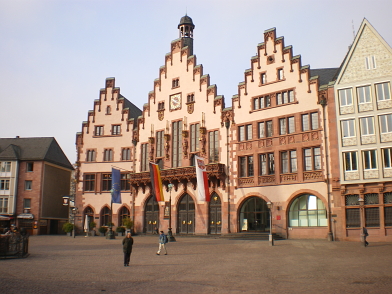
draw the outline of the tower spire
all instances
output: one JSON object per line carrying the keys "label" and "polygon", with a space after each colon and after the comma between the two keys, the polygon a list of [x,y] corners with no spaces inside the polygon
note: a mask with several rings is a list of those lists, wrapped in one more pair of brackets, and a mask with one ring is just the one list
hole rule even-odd
{"label": "tower spire", "polygon": [[183,45],[184,47],[188,46],[190,54],[191,55],[193,55],[193,30],[195,27],[191,18],[186,14],[186,15],[182,17],[178,26],[179,32],[179,37],[183,39]]}

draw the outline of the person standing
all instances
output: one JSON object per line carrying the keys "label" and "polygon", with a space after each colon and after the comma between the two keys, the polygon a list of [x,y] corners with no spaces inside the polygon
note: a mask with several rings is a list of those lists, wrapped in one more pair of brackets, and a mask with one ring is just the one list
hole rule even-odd
{"label": "person standing", "polygon": [[165,251],[165,255],[167,255],[167,252],[165,244],[168,243],[168,239],[166,235],[165,235],[163,231],[160,231],[159,240],[159,248],[157,253],[155,254],[160,255],[161,250],[164,249]]}
{"label": "person standing", "polygon": [[131,252],[132,254],[133,239],[131,235],[131,232],[128,232],[126,236],[123,240],[122,242],[124,255],[124,266],[129,266],[130,258]]}

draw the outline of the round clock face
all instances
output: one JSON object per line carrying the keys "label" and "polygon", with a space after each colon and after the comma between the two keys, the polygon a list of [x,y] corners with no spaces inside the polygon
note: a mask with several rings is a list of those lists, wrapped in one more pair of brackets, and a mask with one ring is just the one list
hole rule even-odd
{"label": "round clock face", "polygon": [[172,110],[177,109],[179,109],[181,106],[181,96],[180,94],[176,94],[171,96],[170,97],[170,107]]}

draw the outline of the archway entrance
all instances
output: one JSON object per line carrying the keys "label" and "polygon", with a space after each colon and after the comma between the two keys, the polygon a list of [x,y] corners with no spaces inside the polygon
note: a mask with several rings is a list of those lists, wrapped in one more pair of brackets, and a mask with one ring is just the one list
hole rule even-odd
{"label": "archway entrance", "polygon": [[269,216],[270,212],[265,201],[258,197],[250,197],[243,203],[240,209],[239,218],[239,226],[240,232],[269,232],[270,225]]}
{"label": "archway entrance", "polygon": [[186,194],[181,198],[181,199],[178,206],[178,223],[177,221],[178,226],[177,231],[181,234],[193,234],[195,230],[195,206],[194,201],[190,195]]}
{"label": "archway entrance", "polygon": [[155,228],[159,230],[159,205],[154,196],[150,196],[146,204],[145,210],[144,229],[143,231],[146,233],[151,233],[156,232]]}
{"label": "archway entrance", "polygon": [[209,233],[212,234],[221,234],[221,201],[219,196],[215,193],[211,194],[211,199],[209,205]]}

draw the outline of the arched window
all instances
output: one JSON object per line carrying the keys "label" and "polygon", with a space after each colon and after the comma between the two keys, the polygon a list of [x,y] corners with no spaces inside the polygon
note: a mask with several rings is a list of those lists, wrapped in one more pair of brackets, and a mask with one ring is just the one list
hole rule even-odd
{"label": "arched window", "polygon": [[107,106],[106,110],[106,114],[109,115],[111,114],[111,107],[109,106]]}
{"label": "arched window", "polygon": [[327,212],[324,203],[317,197],[313,195],[309,194],[303,194],[296,198],[292,203],[289,210],[289,227],[310,227],[327,226]]}
{"label": "arched window", "polygon": [[108,207],[104,207],[101,211],[101,224],[99,225],[104,226],[108,226],[110,221],[111,212],[109,208]]}
{"label": "arched window", "polygon": [[123,226],[123,222],[124,218],[130,218],[130,212],[128,208],[124,206],[120,209],[119,214],[119,218],[118,222],[119,226]]}

